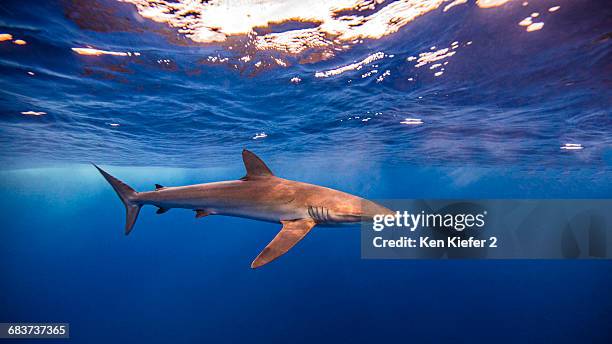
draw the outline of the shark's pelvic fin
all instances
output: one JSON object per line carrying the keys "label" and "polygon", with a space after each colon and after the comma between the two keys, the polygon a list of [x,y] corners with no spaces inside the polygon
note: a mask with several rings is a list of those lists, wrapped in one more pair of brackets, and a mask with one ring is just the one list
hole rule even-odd
{"label": "shark's pelvic fin", "polygon": [[248,150],[244,149],[242,153],[243,160],[247,173],[241,180],[247,180],[257,178],[257,177],[274,176],[274,175],[271,171],[261,159],[256,155]]}
{"label": "shark's pelvic fin", "polygon": [[128,235],[131,231],[138,216],[141,206],[142,205],[135,201],[136,196],[138,193],[132,188],[118,179],[109,174],[93,163],[96,168],[113,188],[123,203],[126,209],[126,217],[125,234]]}
{"label": "shark's pelvic fin", "polygon": [[257,268],[266,264],[272,261],[285,253],[290,249],[309,233],[309,232],[317,223],[312,219],[298,219],[300,220],[282,221],[283,227],[273,240],[270,242],[251,264],[251,268]]}
{"label": "shark's pelvic fin", "polygon": [[168,208],[161,208],[160,206],[156,212],[156,214],[161,214],[165,213],[170,209]]}
{"label": "shark's pelvic fin", "polygon": [[195,210],[196,214],[195,217],[198,218],[204,217],[210,215],[210,213],[204,210]]}

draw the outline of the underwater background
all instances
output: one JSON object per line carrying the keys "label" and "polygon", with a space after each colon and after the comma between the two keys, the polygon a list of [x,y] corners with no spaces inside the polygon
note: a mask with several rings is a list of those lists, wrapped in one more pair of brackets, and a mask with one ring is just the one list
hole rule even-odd
{"label": "underwater background", "polygon": [[228,217],[194,218],[193,212],[177,209],[156,216],[154,207],[144,207],[131,235],[123,235],[124,207],[90,162],[98,164],[137,190],[152,190],[155,183],[170,186],[236,179],[245,175],[240,154],[245,147],[260,155],[277,176],[335,188],[371,199],[416,198],[606,198],[612,197],[611,78],[612,8],[607,1],[408,0],[404,1],[210,1],[70,0],[62,1],[1,1],[0,9],[0,322],[70,322],[71,341],[87,343],[130,342],[380,342],[469,342],[610,342],[612,313],[610,261],[601,260],[413,261],[360,259],[359,227],[316,229],[285,256],[255,271],[248,265],[278,231],[281,225]]}

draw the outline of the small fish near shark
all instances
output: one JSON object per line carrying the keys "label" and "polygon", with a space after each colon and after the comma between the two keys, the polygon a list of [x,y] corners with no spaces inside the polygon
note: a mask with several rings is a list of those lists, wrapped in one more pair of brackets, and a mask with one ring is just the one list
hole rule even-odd
{"label": "small fish near shark", "polygon": [[317,225],[330,225],[368,221],[378,214],[393,214],[392,211],[374,202],[340,191],[316,185],[276,177],[261,159],[253,153],[245,149],[241,154],[246,168],[246,175],[238,180],[226,181],[175,187],[166,187],[156,183],[154,191],[138,192],[129,186],[94,164],[97,169],[113,188],[125,206],[126,210],[125,235],[130,234],[142,205],[153,205],[158,207],[157,213],[162,214],[172,208],[181,208],[194,210],[197,218],[213,215],[235,216],[283,224],[282,228],[276,236],[252,262],[251,267],[257,268],[272,261],[285,253],[309,233],[311,229]]}

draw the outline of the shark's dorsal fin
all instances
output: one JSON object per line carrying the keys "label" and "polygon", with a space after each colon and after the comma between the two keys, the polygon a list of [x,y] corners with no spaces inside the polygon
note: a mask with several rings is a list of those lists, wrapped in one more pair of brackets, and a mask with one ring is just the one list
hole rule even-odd
{"label": "shark's dorsal fin", "polygon": [[257,268],[268,263],[282,255],[290,249],[309,233],[309,232],[316,224],[315,220],[308,218],[310,219],[302,219],[286,221],[282,221],[283,227],[273,240],[270,242],[251,264],[251,268]]}
{"label": "shark's dorsal fin", "polygon": [[253,179],[253,178],[269,176],[275,176],[271,171],[261,159],[256,155],[248,150],[244,149],[242,153],[243,161],[246,169],[247,175],[240,179],[244,180]]}
{"label": "shark's dorsal fin", "polygon": [[155,184],[156,191],[157,190],[164,188],[165,187],[159,184]]}

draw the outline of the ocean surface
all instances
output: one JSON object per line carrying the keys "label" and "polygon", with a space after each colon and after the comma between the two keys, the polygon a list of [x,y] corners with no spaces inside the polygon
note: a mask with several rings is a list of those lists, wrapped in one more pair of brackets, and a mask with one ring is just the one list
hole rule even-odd
{"label": "ocean surface", "polygon": [[361,260],[359,227],[316,229],[289,253],[268,265],[253,271],[249,263],[277,233],[281,225],[221,216],[195,219],[191,211],[175,210],[157,216],[153,207],[144,207],[130,237],[123,236],[124,208],[110,187],[89,163],[93,161],[138,190],[152,190],[155,183],[170,186],[234,179],[244,176],[240,153],[245,147],[260,155],[276,175],[335,188],[371,199],[418,198],[610,198],[612,194],[612,8],[607,1],[408,0],[404,1],[251,1],[209,2],[124,0],[0,1],[0,285],[0,322],[70,322],[73,343],[256,342],[609,342],[612,317],[610,261],[541,261]]}

